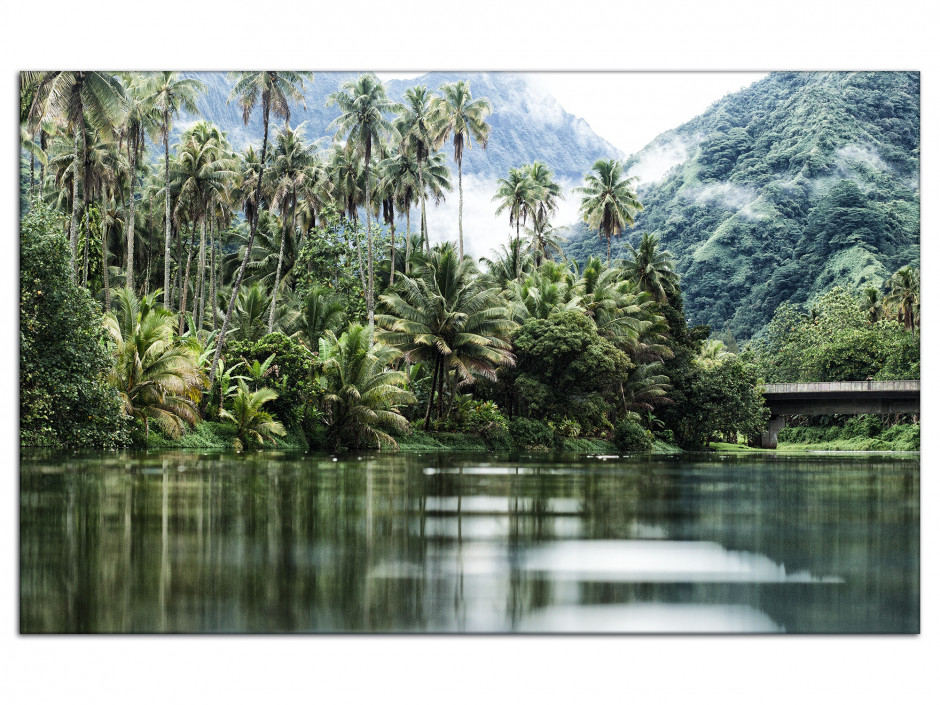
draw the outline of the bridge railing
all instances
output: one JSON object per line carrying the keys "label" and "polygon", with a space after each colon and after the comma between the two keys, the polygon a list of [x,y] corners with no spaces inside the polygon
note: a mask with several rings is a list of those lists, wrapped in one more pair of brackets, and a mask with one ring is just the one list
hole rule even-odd
{"label": "bridge railing", "polygon": [[920,391],[920,380],[905,380],[877,381],[867,380],[865,381],[828,382],[773,383],[763,385],[763,394],[802,393],[838,393],[865,392],[870,391],[875,392]]}

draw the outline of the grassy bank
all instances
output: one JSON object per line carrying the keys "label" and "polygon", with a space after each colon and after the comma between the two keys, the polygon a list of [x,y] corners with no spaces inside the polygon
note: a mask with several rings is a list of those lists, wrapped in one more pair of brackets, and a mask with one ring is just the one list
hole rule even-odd
{"label": "grassy bank", "polygon": [[730,452],[756,452],[843,451],[902,451],[907,452],[920,450],[920,424],[897,424],[886,428],[860,417],[862,420],[842,426],[823,427],[807,426],[787,427],[778,434],[778,444],[776,449],[753,448],[743,444],[722,443],[716,442],[709,444],[710,450]]}

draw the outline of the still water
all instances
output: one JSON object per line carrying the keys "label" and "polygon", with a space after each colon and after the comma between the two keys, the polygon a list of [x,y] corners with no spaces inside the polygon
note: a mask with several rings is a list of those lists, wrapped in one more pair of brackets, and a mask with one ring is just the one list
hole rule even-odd
{"label": "still water", "polygon": [[20,629],[22,633],[381,632],[607,632],[634,633],[919,632],[919,455],[718,455],[683,457],[606,458],[405,453],[334,457],[270,452],[239,456],[231,453],[57,454],[23,451],[20,480]]}

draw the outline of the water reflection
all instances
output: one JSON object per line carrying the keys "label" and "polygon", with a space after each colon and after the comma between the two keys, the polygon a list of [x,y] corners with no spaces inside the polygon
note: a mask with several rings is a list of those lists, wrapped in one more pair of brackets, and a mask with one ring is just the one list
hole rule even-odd
{"label": "water reflection", "polygon": [[338,459],[278,453],[238,456],[222,453],[109,454],[65,455],[24,453],[21,471],[21,630],[25,632],[534,631],[603,631],[916,632],[919,628],[919,474],[917,458],[880,457],[651,459],[640,462],[621,459],[472,458],[450,455],[377,455]]}

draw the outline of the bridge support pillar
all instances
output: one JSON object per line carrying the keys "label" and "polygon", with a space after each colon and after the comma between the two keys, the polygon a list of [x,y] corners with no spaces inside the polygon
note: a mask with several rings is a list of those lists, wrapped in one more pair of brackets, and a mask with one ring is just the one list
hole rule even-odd
{"label": "bridge support pillar", "polygon": [[777,433],[785,427],[785,417],[781,416],[771,416],[768,422],[768,430],[761,432],[761,447],[767,449],[775,449],[777,446]]}

